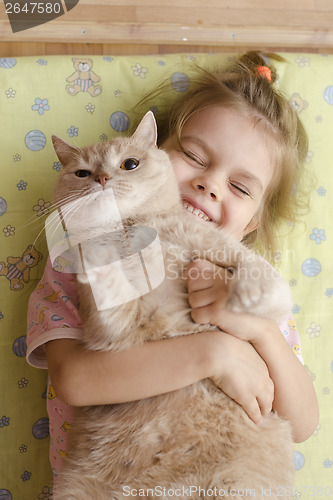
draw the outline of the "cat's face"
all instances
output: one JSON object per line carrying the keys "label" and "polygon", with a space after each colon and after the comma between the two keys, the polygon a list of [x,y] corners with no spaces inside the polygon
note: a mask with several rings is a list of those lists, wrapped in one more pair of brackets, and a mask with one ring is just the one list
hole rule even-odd
{"label": "cat's face", "polygon": [[56,153],[63,167],[60,173],[58,182],[55,189],[55,201],[64,204],[86,197],[88,199],[87,195],[94,194],[111,189],[122,219],[131,218],[149,213],[157,213],[179,203],[179,195],[178,186],[171,163],[166,153],[156,148],[156,125],[153,115],[149,112],[142,120],[137,129],[131,137],[119,137],[107,143],[100,143],[82,148],[75,148],[57,137],[52,138]]}

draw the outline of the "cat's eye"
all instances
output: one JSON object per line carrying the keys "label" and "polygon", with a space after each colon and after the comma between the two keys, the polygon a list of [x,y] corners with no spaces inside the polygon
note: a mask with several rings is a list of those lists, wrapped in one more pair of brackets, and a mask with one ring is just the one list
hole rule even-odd
{"label": "cat's eye", "polygon": [[91,173],[91,172],[87,170],[81,169],[79,171],[78,169],[75,173],[76,176],[81,178],[86,177],[87,177],[92,174]]}
{"label": "cat's eye", "polygon": [[128,158],[122,162],[120,166],[121,169],[129,171],[129,170],[133,170],[139,166],[139,160],[135,158]]}

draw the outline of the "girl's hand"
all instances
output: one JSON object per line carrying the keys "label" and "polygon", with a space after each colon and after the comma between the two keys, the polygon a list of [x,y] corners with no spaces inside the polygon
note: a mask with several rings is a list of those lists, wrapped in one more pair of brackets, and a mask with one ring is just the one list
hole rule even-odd
{"label": "girl's hand", "polygon": [[260,424],[264,416],[268,415],[272,409],[274,394],[274,385],[269,375],[267,367],[265,363],[250,343],[238,339],[224,332],[220,332],[216,331],[209,334],[216,335],[216,356],[214,366],[214,374],[210,377],[219,388],[232,399],[242,406],[245,411],[254,423]]}
{"label": "girl's hand", "polygon": [[228,283],[229,279],[227,270],[214,264],[207,260],[202,259],[192,262],[187,268],[186,273],[188,289],[188,297],[189,303],[192,308],[191,316],[194,322],[201,324],[209,323],[223,329],[219,324],[222,315],[220,311],[225,309],[228,296]]}

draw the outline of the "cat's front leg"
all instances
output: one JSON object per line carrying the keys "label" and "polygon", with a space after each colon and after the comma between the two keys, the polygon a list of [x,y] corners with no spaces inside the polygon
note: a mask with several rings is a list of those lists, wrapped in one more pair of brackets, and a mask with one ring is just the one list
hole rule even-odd
{"label": "cat's front leg", "polygon": [[[253,251],[248,249],[245,245],[219,230],[216,235],[208,235],[205,240],[206,250],[203,255],[213,255],[211,261],[215,264],[229,269],[228,278],[228,294],[227,307],[233,311],[239,313],[245,312],[272,319],[279,321],[284,316],[291,311],[292,303],[291,291],[289,286],[277,271],[264,259]],[[206,252],[210,247],[210,252]]]}
{"label": "cat's front leg", "polygon": [[219,266],[231,270],[227,277],[228,295],[227,307],[237,313],[248,312],[263,317],[279,320],[290,311],[292,304],[290,287],[270,264],[257,254],[246,247],[240,242],[228,235],[222,229],[200,227],[198,231],[198,223],[193,228],[192,235],[190,231],[185,231],[186,244],[190,250],[191,259],[199,258],[208,260]]}

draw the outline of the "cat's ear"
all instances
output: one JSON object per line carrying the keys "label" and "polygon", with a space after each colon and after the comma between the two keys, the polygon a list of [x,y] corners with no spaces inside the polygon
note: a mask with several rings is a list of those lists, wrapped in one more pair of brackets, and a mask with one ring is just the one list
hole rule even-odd
{"label": "cat's ear", "polygon": [[157,127],[154,115],[152,111],[148,111],[144,116],[138,126],[132,137],[147,144],[149,146],[156,146],[157,140]]}
{"label": "cat's ear", "polygon": [[78,154],[79,150],[68,143],[62,139],[54,135],[52,135],[52,140],[54,148],[59,160],[64,168],[70,160],[73,159],[73,156]]}

